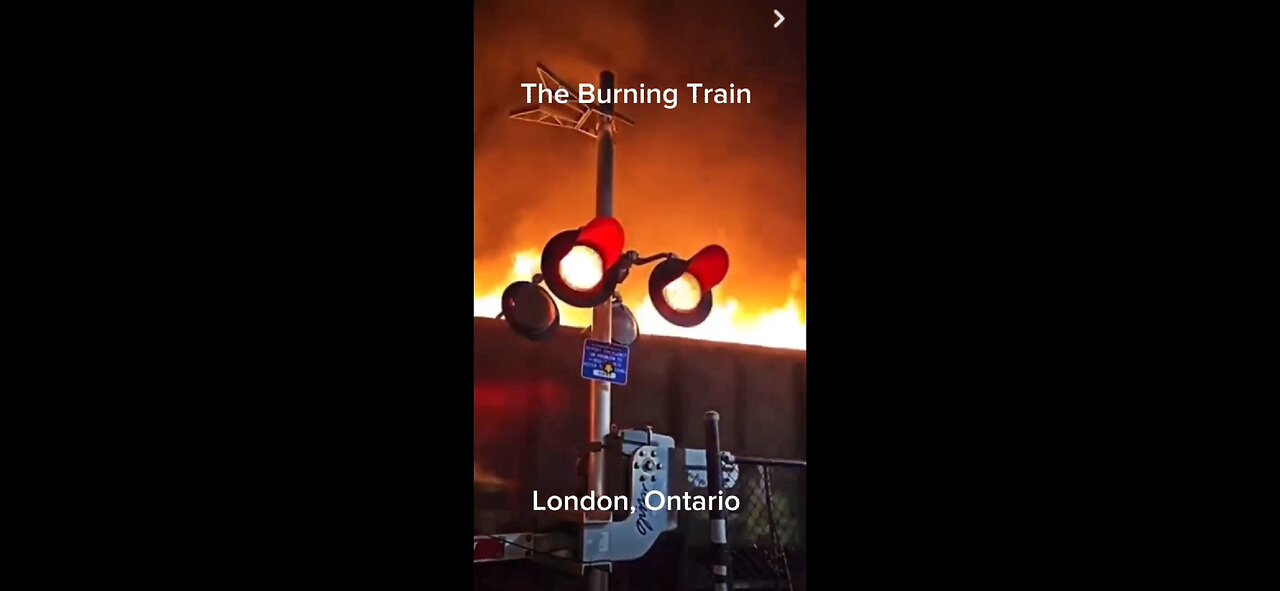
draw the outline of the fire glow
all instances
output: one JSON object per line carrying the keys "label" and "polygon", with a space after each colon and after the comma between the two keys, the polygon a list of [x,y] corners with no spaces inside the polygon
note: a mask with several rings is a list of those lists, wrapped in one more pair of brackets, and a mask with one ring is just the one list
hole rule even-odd
{"label": "fire glow", "polygon": [[[634,313],[642,335],[667,336],[786,349],[805,350],[807,335],[803,304],[799,296],[803,289],[799,272],[789,281],[790,296],[783,306],[767,310],[747,310],[740,301],[724,293],[725,283],[714,288],[715,305],[706,321],[694,328],[683,328],[671,325],[661,317],[647,296],[638,306],[631,300],[624,300]],[[502,282],[489,286],[475,285],[474,302],[474,316],[495,318],[501,310],[501,295],[504,288],[510,281],[527,280],[539,271],[539,250],[528,249],[519,252],[513,256],[510,270]],[[587,327],[591,321],[591,310],[574,308],[557,301],[562,316],[561,323],[567,327]],[[642,283],[648,269],[641,267],[633,270],[631,282]]]}

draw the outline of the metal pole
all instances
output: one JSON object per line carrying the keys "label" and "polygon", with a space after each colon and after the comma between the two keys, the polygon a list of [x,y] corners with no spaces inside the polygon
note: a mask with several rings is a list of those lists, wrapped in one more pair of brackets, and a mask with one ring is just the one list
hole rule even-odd
{"label": "metal pole", "polygon": [[[726,528],[725,514],[720,501],[710,501],[709,505],[710,538],[712,545],[712,579],[714,591],[726,591],[732,588],[730,567],[730,556]],[[706,443],[706,469],[708,478],[707,491],[708,496],[714,498],[723,492],[723,477],[719,425],[719,414],[715,411],[707,411],[704,416]]]}
{"label": "metal pole", "polygon": [[[600,108],[604,113],[598,124],[598,165],[596,195],[596,217],[613,217],[613,103],[601,103]],[[592,380],[590,384],[590,413],[589,442],[594,443],[602,442],[610,427],[610,383]],[[593,310],[592,339],[608,343],[612,341],[612,303],[607,301]],[[598,448],[588,455],[588,483],[590,491],[599,496],[604,496],[605,467],[603,450]],[[608,572],[600,569],[589,569],[586,574],[588,591],[608,591]],[[611,95],[614,85],[614,74],[605,70],[600,75],[599,89],[602,94]]]}

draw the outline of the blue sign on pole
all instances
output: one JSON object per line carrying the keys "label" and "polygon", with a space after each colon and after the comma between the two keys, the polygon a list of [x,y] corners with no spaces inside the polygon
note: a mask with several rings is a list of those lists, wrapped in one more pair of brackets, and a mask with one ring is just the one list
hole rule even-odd
{"label": "blue sign on pole", "polygon": [[625,386],[627,379],[629,349],[625,346],[587,339],[584,343],[582,370],[581,374],[584,379],[606,382]]}

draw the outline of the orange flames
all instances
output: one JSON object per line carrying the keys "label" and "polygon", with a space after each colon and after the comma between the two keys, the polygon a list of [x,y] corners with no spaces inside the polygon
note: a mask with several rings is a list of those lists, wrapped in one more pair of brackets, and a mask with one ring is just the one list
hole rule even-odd
{"label": "orange flames", "polygon": [[[642,335],[661,335],[798,350],[806,349],[806,279],[802,264],[807,255],[807,131],[806,39],[803,24],[803,2],[795,6],[778,32],[732,0],[685,2],[568,1],[476,2],[474,25],[473,129],[474,133],[474,315],[492,318],[500,313],[500,292],[513,280],[529,280],[536,271],[542,246],[557,232],[578,227],[594,216],[599,154],[597,143],[576,132],[512,120],[507,114],[529,103],[523,84],[539,82],[534,64],[544,63],[572,85],[598,82],[602,70],[613,71],[617,88],[684,88],[691,81],[715,87],[751,88],[751,104],[717,105],[682,103],[674,110],[654,103],[618,106],[638,124],[619,126],[615,147],[612,214],[626,227],[625,248],[647,255],[671,251],[687,258],[712,242],[726,247],[732,262],[727,278],[713,289],[715,304],[708,319],[690,330],[670,325],[647,300],[647,282],[652,266],[636,267],[620,289],[625,303],[636,315]],[[590,312],[561,305],[562,324],[581,327],[590,324]],[[689,284],[676,284],[667,294],[668,301],[685,305]],[[715,14],[719,27],[672,27],[671,23],[699,22]],[[585,254],[562,263],[597,268],[598,263]],[[582,284],[594,284],[594,277],[583,277]]]}
{"label": "orange flames", "polygon": [[[724,295],[725,283],[712,290],[716,304],[706,321],[694,328],[682,328],[667,323],[658,313],[646,293],[638,307],[626,293],[646,292],[647,268],[637,268],[624,286],[624,300],[635,314],[642,335],[659,335],[778,348],[806,350],[806,321],[803,297],[804,285],[804,261],[800,260],[800,269],[790,277],[790,296],[782,307],[771,309],[751,310],[734,297]],[[475,285],[474,316],[494,318],[501,310],[501,293],[508,283],[519,280],[528,280],[539,271],[539,252],[536,248],[518,252],[511,258],[512,265],[504,282],[497,285]],[[591,323],[591,310],[573,308],[557,300],[563,326],[584,327]],[[593,284],[598,278],[598,266],[594,278],[584,277],[585,284]]]}

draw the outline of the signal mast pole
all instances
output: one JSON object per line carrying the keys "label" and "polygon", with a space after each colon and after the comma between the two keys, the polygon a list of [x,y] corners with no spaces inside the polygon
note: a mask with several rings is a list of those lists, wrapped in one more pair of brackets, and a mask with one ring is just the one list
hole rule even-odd
{"label": "signal mast pole", "polygon": [[[537,106],[528,106],[511,112],[511,118],[574,130],[594,138],[597,142],[596,217],[613,217],[614,123],[618,121],[633,126],[635,121],[615,111],[613,103],[600,101],[594,104],[583,104],[571,100],[565,105],[571,112],[572,116]],[[587,457],[587,493],[604,496],[605,472],[603,442],[611,427],[611,391],[609,382],[590,380],[588,441],[590,452]],[[613,301],[607,301],[593,309],[591,339],[607,343],[612,342],[612,323]],[[542,84],[553,89],[567,89],[574,95],[575,89],[539,62],[537,72]],[[608,571],[592,568],[586,571],[587,591],[608,591]],[[611,96],[615,85],[614,73],[603,70],[600,75],[598,96]],[[593,114],[596,118],[593,126],[590,121]]]}
{"label": "signal mast pole", "polygon": [[[598,121],[597,136],[598,157],[596,193],[596,217],[613,217],[613,153],[612,104],[602,104],[599,109],[603,112]],[[590,410],[589,441],[593,444],[603,441],[610,428],[611,407],[611,391],[609,383],[596,380],[590,382]],[[592,334],[593,341],[612,342],[612,303],[607,301],[593,309]],[[588,465],[588,489],[598,495],[604,495],[604,474],[603,453],[590,453]],[[605,71],[600,74],[600,89],[602,93],[612,93],[614,77],[612,72]]]}
{"label": "signal mast pole", "polygon": [[[610,429],[611,413],[611,385],[604,381],[590,380],[590,393],[589,445],[592,451],[588,455],[587,477],[589,491],[597,496],[604,496],[605,472],[603,442]],[[613,103],[599,104],[601,113],[597,123],[597,152],[596,217],[613,217]],[[608,343],[612,342],[612,301],[607,301],[593,309],[592,340]],[[608,571],[596,568],[586,571],[586,586],[589,591],[608,591]],[[602,95],[611,96],[614,86],[614,74],[604,70],[600,75],[599,88]]]}

